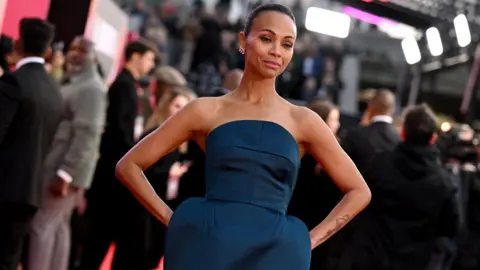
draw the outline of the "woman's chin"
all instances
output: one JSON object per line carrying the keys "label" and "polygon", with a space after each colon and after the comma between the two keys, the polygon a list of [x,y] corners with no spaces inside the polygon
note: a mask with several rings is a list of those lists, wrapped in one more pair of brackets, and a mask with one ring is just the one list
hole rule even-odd
{"label": "woman's chin", "polygon": [[262,75],[266,78],[264,79],[272,79],[278,76],[279,74],[280,76],[280,72],[277,71],[272,69],[267,69],[262,71]]}

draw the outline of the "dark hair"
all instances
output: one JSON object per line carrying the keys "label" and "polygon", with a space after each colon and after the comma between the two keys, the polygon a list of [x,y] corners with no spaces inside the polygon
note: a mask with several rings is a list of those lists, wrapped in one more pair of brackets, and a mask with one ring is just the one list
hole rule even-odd
{"label": "dark hair", "polygon": [[250,32],[254,21],[261,13],[271,11],[278,12],[284,14],[288,16],[295,22],[295,18],[293,13],[289,8],[284,6],[280,4],[272,3],[267,3],[259,6],[252,10],[248,16],[247,15],[246,23],[244,28],[244,32],[247,37]]}
{"label": "dark hair", "polygon": [[143,56],[144,55],[148,52],[150,51],[151,52],[156,53],[156,51],[153,46],[152,46],[147,42],[143,40],[138,40],[128,43],[128,44],[125,49],[125,61],[129,61],[134,54],[139,54]]}
{"label": "dark hair", "polygon": [[6,72],[10,68],[6,58],[7,54],[9,54],[13,52],[13,40],[10,38],[4,35],[1,35],[0,38],[0,68],[4,69]]}
{"label": "dark hair", "polygon": [[420,104],[407,108],[405,111],[404,121],[403,125],[405,140],[413,144],[424,145],[428,145],[430,142],[432,137],[437,131],[437,120],[435,114],[427,104]]}
{"label": "dark hair", "polygon": [[315,112],[316,113],[325,121],[327,121],[329,115],[332,110],[337,109],[337,108],[332,102],[325,100],[315,100],[308,105],[308,108]]}
{"label": "dark hair", "polygon": [[19,34],[19,40],[22,52],[22,53],[37,56],[43,56],[46,52],[52,42],[54,38],[55,32],[55,26],[48,22],[38,18],[24,18],[20,21]]}

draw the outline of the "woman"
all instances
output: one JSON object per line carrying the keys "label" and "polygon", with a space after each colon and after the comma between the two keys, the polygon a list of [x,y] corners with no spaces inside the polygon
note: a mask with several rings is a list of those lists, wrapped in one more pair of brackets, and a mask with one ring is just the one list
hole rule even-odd
{"label": "woman", "polygon": [[[300,219],[306,224],[307,228],[312,229],[327,216],[336,203],[341,199],[342,195],[337,186],[330,180],[328,175],[324,173],[320,165],[312,155],[306,154],[301,161],[301,167],[298,174],[298,182],[289,207],[288,213]],[[329,101],[323,100],[316,100],[309,104],[307,107],[320,116],[327,125],[333,134],[336,135],[340,127],[340,113],[338,107]],[[318,269],[323,269],[322,265],[325,258],[324,246],[312,251],[311,270]]]}
{"label": "woman", "polygon": [[[159,160],[147,170],[145,171],[145,175],[150,179],[153,187],[156,192],[170,207],[174,208],[174,198],[166,195],[170,187],[178,183],[179,179],[188,168],[188,163],[180,162],[182,154],[186,153],[186,142],[178,148],[170,152]],[[178,87],[167,92],[163,92],[162,98],[158,101],[156,108],[147,121],[145,128],[146,132],[144,136],[148,135],[162,124],[167,119],[185,107],[195,96],[191,91]],[[165,226],[152,216],[150,216],[149,227],[150,234],[150,239],[146,239],[149,252],[148,251],[147,260],[148,269],[153,269],[157,267],[160,260],[164,253]]]}
{"label": "woman", "polygon": [[[296,186],[295,191],[290,204],[288,213],[299,218],[306,223],[308,228],[313,228],[328,215],[332,207],[330,199],[326,199],[326,197],[335,198],[334,203],[337,203],[337,188],[327,179],[329,175],[319,174],[322,170],[321,165],[317,161],[314,156],[307,154],[301,159],[301,167],[298,174],[299,181]],[[339,118],[340,114],[338,108],[332,103],[328,101],[318,100],[309,104],[307,107],[320,116],[327,125],[333,134],[336,135],[340,126]],[[316,208],[308,207],[312,205],[318,205]],[[319,200],[324,203],[318,204]],[[320,191],[321,196],[318,196]],[[327,185],[329,188],[325,189]]]}
{"label": "woman", "polygon": [[340,127],[340,112],[338,108],[332,102],[325,100],[317,100],[308,105],[308,109],[309,108],[320,116],[324,122],[325,122],[332,132],[332,133],[336,135]]}
{"label": "woman", "polygon": [[[241,52],[245,57],[245,70],[239,89],[220,97],[200,98],[192,102],[144,139],[119,161],[116,170],[117,176],[155,217],[168,226],[165,249],[165,270],[194,270],[201,264],[203,269],[216,270],[250,269],[305,270],[309,268],[311,250],[321,244],[339,230],[368,204],[371,196],[369,189],[356,167],[343,151],[328,128],[318,115],[306,108],[292,105],[279,96],[275,89],[275,79],[285,68],[291,60],[296,36],[295,20],[290,10],[282,5],[270,3],[258,6],[249,16],[244,31],[239,34]],[[155,193],[142,172],[162,157],[189,139],[195,140],[206,152],[206,198],[191,198],[184,202],[173,212]],[[285,214],[295,182],[300,159],[306,153],[312,154],[330,175],[345,195],[327,218],[309,232],[302,222]]]}

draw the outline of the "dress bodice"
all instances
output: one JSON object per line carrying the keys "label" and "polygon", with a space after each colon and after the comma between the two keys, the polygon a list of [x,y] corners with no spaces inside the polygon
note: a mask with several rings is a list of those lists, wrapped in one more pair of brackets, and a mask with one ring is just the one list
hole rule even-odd
{"label": "dress bodice", "polygon": [[285,213],[295,185],[300,161],[298,145],[292,134],[282,126],[274,122],[257,120],[236,120],[220,125],[210,132],[206,140],[206,198],[209,199],[245,203],[271,209],[279,212]]}

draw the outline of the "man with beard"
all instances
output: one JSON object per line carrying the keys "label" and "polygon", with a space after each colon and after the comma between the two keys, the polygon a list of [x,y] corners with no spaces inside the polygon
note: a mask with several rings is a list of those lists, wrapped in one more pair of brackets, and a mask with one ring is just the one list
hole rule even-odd
{"label": "man with beard", "polygon": [[92,42],[82,37],[76,37],[71,44],[66,57],[66,68],[67,74],[66,83],[62,86],[61,90],[65,103],[63,115],[52,145],[45,161],[43,177],[47,182],[46,201],[36,214],[34,218],[30,234],[28,269],[45,270],[67,270],[70,250],[70,218],[74,208],[76,200],[90,185],[96,163],[102,130],[104,125],[107,101],[106,97],[107,87],[97,71],[95,60],[94,46]]}

